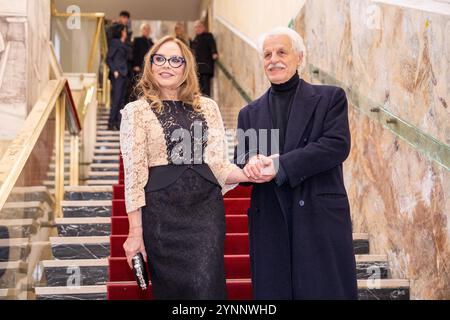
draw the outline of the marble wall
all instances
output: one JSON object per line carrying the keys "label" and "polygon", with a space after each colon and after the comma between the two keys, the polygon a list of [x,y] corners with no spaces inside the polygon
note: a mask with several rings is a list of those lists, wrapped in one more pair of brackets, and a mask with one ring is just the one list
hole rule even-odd
{"label": "marble wall", "polygon": [[[389,4],[384,1],[354,0],[308,0],[295,19],[295,29],[305,38],[308,54],[308,62],[330,74],[342,82],[356,89],[364,96],[383,105],[388,110],[434,138],[448,145],[450,141],[450,115],[448,107],[450,99],[450,16],[439,12]],[[370,236],[371,254],[388,254],[392,278],[406,278],[411,280],[411,299],[450,299],[450,172],[426,157],[385,127],[354,108],[349,108],[352,137],[352,150],[349,158],[345,163],[345,180],[350,199],[355,232],[367,232]],[[256,98],[268,87],[251,37],[221,17],[215,17],[213,30],[217,38],[222,62],[241,86],[252,98]],[[216,81],[219,89],[215,97],[224,112],[227,126],[235,126],[233,121],[244,101],[232,87],[228,79],[219,72]],[[248,13],[248,20],[260,19]],[[306,72],[303,77],[309,81],[309,76]]]}
{"label": "marble wall", "polygon": [[50,0],[18,0],[14,1],[0,0],[0,117],[2,124],[0,128],[0,139],[12,140],[20,129],[33,105],[37,100],[48,80],[49,74],[48,70],[49,65],[47,52],[50,28]]}

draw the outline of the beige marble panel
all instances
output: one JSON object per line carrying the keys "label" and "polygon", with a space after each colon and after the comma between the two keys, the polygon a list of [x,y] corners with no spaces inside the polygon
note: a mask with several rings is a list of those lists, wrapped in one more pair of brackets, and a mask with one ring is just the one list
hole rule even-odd
{"label": "beige marble panel", "polygon": [[30,110],[39,97],[49,78],[48,45],[50,26],[50,0],[42,0],[38,1],[24,0],[10,1],[2,0],[0,4],[0,36],[2,44],[0,50],[0,74],[2,78],[0,82],[0,119],[2,123],[0,130],[0,139],[14,139],[18,131],[22,126]]}
{"label": "beige marble panel", "polygon": [[309,62],[333,74],[346,83],[358,86],[358,90],[365,93],[370,98],[378,102],[397,115],[434,137],[449,144],[450,140],[450,112],[449,108],[450,98],[450,16],[383,4],[374,4],[369,0],[339,0],[335,1],[317,0],[307,2],[297,24],[304,35],[309,57]]}
{"label": "beige marble panel", "polygon": [[353,145],[349,159],[345,162],[344,169],[345,181],[350,200],[354,232],[369,232],[370,238],[371,254],[387,254],[393,278],[406,278],[411,280],[411,297],[415,299],[450,299],[450,172],[431,162],[412,149],[409,145],[363,115],[350,108],[350,120]]}

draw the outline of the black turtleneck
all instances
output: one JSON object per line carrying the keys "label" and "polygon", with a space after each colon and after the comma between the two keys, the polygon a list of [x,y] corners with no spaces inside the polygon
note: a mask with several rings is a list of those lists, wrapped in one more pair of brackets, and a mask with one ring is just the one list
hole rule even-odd
{"label": "black turtleneck", "polygon": [[272,84],[270,89],[269,100],[269,106],[272,120],[273,128],[275,129],[279,129],[280,137],[280,153],[282,153],[284,148],[285,138],[288,120],[291,108],[293,103],[293,99],[299,83],[300,79],[297,71],[292,78],[286,82],[281,84]]}

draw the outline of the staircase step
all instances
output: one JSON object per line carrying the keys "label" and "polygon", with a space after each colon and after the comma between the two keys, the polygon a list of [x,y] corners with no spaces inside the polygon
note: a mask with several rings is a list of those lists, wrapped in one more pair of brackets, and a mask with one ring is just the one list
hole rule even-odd
{"label": "staircase step", "polygon": [[231,198],[250,198],[252,189],[252,187],[247,187],[239,186],[231,190],[225,194],[224,198],[230,199]]}
{"label": "staircase step", "polygon": [[108,156],[94,156],[93,161],[93,163],[100,164],[104,164],[111,163],[118,164],[120,159],[118,155],[112,155]]}
{"label": "staircase step", "polygon": [[0,239],[0,262],[17,261],[26,259],[27,256],[30,250],[30,247],[28,238],[11,238],[9,239]]}
{"label": "staircase step", "polygon": [[40,224],[34,219],[8,219],[6,220],[0,220],[0,239],[19,238],[28,238],[31,234],[35,234]]}
{"label": "staircase step", "polygon": [[94,151],[94,158],[96,154],[97,155],[117,155],[117,157],[120,153],[120,149],[114,148],[116,149],[103,149],[95,148]]}
{"label": "staircase step", "polygon": [[230,199],[226,198],[224,199],[225,209],[227,213],[227,214],[240,215],[247,215],[247,211],[250,206],[250,199],[248,198],[236,198]]}
{"label": "staircase step", "polygon": [[94,217],[94,218],[88,217],[90,218],[59,218],[54,220],[57,225],[58,231],[58,235],[61,237],[74,237],[97,236],[109,236],[111,228],[111,218]]}
{"label": "staircase step", "polygon": [[388,263],[386,255],[374,255],[364,254],[362,255],[356,255],[355,260],[356,258],[357,279],[388,279]]}
{"label": "staircase step", "polygon": [[110,171],[97,171],[95,172],[91,171],[89,173],[88,172],[89,180],[118,180],[119,176],[118,172]]}
{"label": "staircase step", "polygon": [[[240,255],[249,253],[249,239],[247,233],[228,233],[226,234],[224,251],[225,255]],[[123,244],[128,236],[125,235],[111,235],[111,257],[123,257],[124,255]],[[355,254],[361,255],[362,254],[368,254],[370,251],[365,251],[357,250],[356,245],[361,241],[367,241],[367,235],[363,234],[353,234]]]}
{"label": "staircase step", "polygon": [[[152,299],[151,290],[151,283],[149,290],[143,291],[137,286],[136,281],[126,281],[124,282],[111,282],[107,283],[108,295],[108,300],[148,300]],[[226,280],[227,288],[227,294],[229,300],[247,300],[251,299],[251,281],[249,280],[229,279],[231,280]]]}
{"label": "staircase step", "polygon": [[54,200],[49,191],[45,186],[33,186],[31,187],[17,187],[13,189],[9,197],[8,196],[7,202],[30,202],[35,201],[42,202],[46,202],[51,205],[54,201]]}
{"label": "staircase step", "polygon": [[112,200],[112,186],[70,186],[65,188],[65,200]]}
{"label": "staircase step", "polygon": [[24,202],[21,201],[17,202],[6,202],[1,212],[1,219],[38,219],[45,216],[47,214],[52,210],[49,203],[40,201],[26,201]]}
{"label": "staircase step", "polygon": [[87,200],[75,201],[72,200],[68,201],[62,201],[61,205],[63,209],[63,213],[65,218],[70,218],[93,217],[110,217],[111,213],[112,201],[108,200]]}
{"label": "staircase step", "polygon": [[46,286],[51,287],[62,287],[72,283],[74,277],[79,277],[79,286],[105,285],[108,280],[108,259],[78,259],[76,260],[49,260],[41,262],[44,270],[46,281]]}
{"label": "staircase step", "polygon": [[[244,198],[240,198],[238,199],[224,199],[225,209],[227,215],[247,215],[247,210],[250,204],[250,199]],[[117,200],[113,199],[113,204],[114,208],[113,213],[114,216],[126,216],[125,204],[125,200],[121,199]],[[113,185],[118,183],[116,181]]]}
{"label": "staircase step", "polygon": [[[226,215],[226,229],[227,233],[248,233],[248,220],[247,216],[241,215]],[[113,216],[111,220],[111,234],[116,235],[127,235],[129,230],[129,224],[127,216],[121,216],[117,217]]]}
{"label": "staircase step", "polygon": [[14,288],[20,281],[22,279],[27,276],[27,272],[28,266],[26,262],[20,261],[9,261],[7,262],[0,262],[0,288]]}
{"label": "staircase step", "polygon": [[118,183],[118,179],[113,180],[99,179],[97,180],[87,180],[86,183],[87,185],[92,186],[111,186]]}
{"label": "staircase step", "polygon": [[382,279],[380,280],[358,280],[358,296],[359,300],[410,300],[410,281],[402,279]]}
{"label": "staircase step", "polygon": [[[55,186],[55,181],[53,180],[46,180],[42,183],[47,187],[50,188],[54,188]],[[64,186],[68,186],[70,185],[70,181],[67,179],[65,179],[64,184]]]}
{"label": "staircase step", "polygon": [[108,257],[110,253],[109,237],[97,237],[50,237],[50,241],[54,258],[60,260],[89,259],[100,259]]}
{"label": "staircase step", "polygon": [[360,233],[354,233],[353,236],[353,242],[354,250],[355,254],[360,255],[368,254],[370,253],[370,249],[369,238],[368,234]]}
{"label": "staircase step", "polygon": [[36,299],[39,300],[106,300],[107,296],[106,287],[105,285],[100,285],[96,286],[91,286],[69,287],[36,287]]}
{"label": "staircase step", "polygon": [[112,164],[105,163],[101,164],[95,163],[90,165],[90,168],[92,172],[103,171],[113,171],[117,173],[117,176],[120,167],[118,163],[110,163]]}
{"label": "staircase step", "polygon": [[120,132],[118,131],[109,131],[97,128],[98,132],[97,130],[97,137],[100,136],[119,136],[120,134]]}
{"label": "staircase step", "polygon": [[108,136],[98,136],[96,140],[97,143],[104,143],[102,142],[111,143],[118,143],[116,144],[120,145],[120,140],[119,136],[112,136],[114,137]]}
{"label": "staircase step", "polygon": [[[226,279],[246,279],[251,278],[250,259],[249,255],[225,255],[224,259]],[[376,279],[387,279],[387,267],[386,256],[375,256],[366,255],[362,256],[356,256],[358,279],[366,279],[370,276],[376,275],[371,271],[367,272],[367,268],[379,269],[380,277]],[[134,276],[133,272],[129,267],[125,257],[118,258],[109,258],[110,271],[109,282],[126,281],[134,281]]]}
{"label": "staircase step", "polygon": [[[360,300],[405,300],[409,299],[409,281],[403,280],[395,280],[385,279],[379,281],[379,287],[374,289],[368,289],[367,284],[368,280],[358,280],[358,295]],[[151,291],[151,283],[150,285],[150,289],[143,292],[137,285],[135,281],[124,281],[122,282],[110,282],[107,284],[109,300],[146,300],[152,298]],[[229,300],[252,300],[252,285],[250,279],[229,279],[227,282],[227,291]]]}
{"label": "staircase step", "polygon": [[98,149],[118,149],[120,148],[120,144],[118,140],[117,142],[96,142],[95,144],[95,148]]}

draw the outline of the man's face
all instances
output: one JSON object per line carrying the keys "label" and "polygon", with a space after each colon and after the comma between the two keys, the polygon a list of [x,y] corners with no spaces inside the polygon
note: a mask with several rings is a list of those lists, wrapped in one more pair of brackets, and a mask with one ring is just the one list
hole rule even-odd
{"label": "man's face", "polygon": [[119,16],[119,23],[126,26],[128,24],[129,20],[129,18],[125,16]]}
{"label": "man's face", "polygon": [[197,35],[202,34],[205,30],[205,28],[203,24],[199,22],[196,22],[194,26],[195,32]]}
{"label": "man's face", "polygon": [[277,35],[273,36],[270,36],[265,39],[263,46],[263,57],[265,74],[271,83],[280,84],[287,82],[296,72],[302,61],[301,54],[297,53],[292,46],[292,42],[288,35]]}
{"label": "man's face", "polygon": [[147,38],[150,36],[151,30],[150,26],[149,25],[145,25],[144,27],[143,25],[142,31],[142,35]]}

